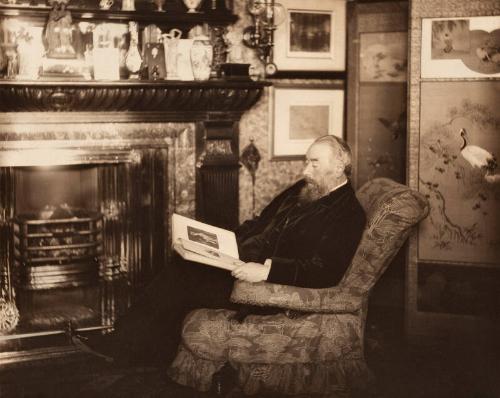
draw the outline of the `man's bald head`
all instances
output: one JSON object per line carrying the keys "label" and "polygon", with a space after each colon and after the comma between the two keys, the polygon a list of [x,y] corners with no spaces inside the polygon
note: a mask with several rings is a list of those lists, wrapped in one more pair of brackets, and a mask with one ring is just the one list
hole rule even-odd
{"label": "man's bald head", "polygon": [[335,158],[341,161],[344,165],[344,173],[346,177],[350,177],[352,172],[352,156],[350,148],[346,142],[342,139],[338,137],[331,135],[326,135],[316,139],[312,145],[325,145],[329,147],[331,151],[331,155]]}

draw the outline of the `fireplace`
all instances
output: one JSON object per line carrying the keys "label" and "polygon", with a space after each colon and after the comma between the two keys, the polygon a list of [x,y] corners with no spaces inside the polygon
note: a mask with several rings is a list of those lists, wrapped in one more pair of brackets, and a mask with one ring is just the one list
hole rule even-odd
{"label": "fireplace", "polygon": [[[113,159],[100,159],[98,153],[87,147],[87,151],[92,157],[92,165],[85,159],[77,159],[78,164],[61,166],[56,160],[42,159],[26,160],[26,166],[6,167],[1,169],[3,185],[0,190],[11,193],[9,200],[1,204],[5,212],[12,215],[9,247],[10,253],[4,253],[3,261],[8,264],[3,271],[8,273],[20,313],[20,328],[27,331],[60,328],[70,321],[77,327],[111,325],[128,297],[108,297],[109,289],[97,289],[101,281],[114,285],[116,280],[126,279],[130,296],[142,287],[166,262],[168,237],[163,211],[167,208],[166,199],[168,156],[169,149],[167,145],[159,148],[124,151]],[[35,166],[37,162],[47,164],[43,167]]]}
{"label": "fireplace", "polygon": [[[114,140],[45,140],[32,144],[16,142],[25,148],[12,148],[2,153],[0,172],[0,221],[2,236],[0,243],[0,275],[4,291],[19,311],[19,321],[12,330],[2,330],[0,351],[24,349],[28,341],[32,344],[36,339],[42,346],[44,337],[67,331],[68,325],[79,331],[106,331],[158,271],[167,266],[170,254],[169,221],[172,210],[194,217],[195,175],[195,125],[191,123],[114,125]],[[93,136],[107,136],[109,126],[99,125],[87,130]],[[53,129],[50,135],[59,135]]]}

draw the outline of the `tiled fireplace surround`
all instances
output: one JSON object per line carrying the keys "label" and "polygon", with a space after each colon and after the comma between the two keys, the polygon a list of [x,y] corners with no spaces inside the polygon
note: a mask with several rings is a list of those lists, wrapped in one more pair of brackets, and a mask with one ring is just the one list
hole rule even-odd
{"label": "tiled fireplace surround", "polygon": [[[25,347],[27,339],[40,341],[45,333],[65,329],[64,321],[72,320],[76,327],[111,326],[117,315],[158,269],[166,265],[169,249],[169,216],[173,211],[190,216],[195,216],[195,123],[104,123],[94,124],[2,125],[2,137],[15,138],[3,141],[2,146],[10,149],[3,152],[1,173],[2,181],[2,243],[3,285],[7,284],[6,266],[8,261],[11,275],[18,271],[12,253],[12,233],[10,220],[16,216],[20,192],[19,181],[27,170],[36,179],[37,172],[41,177],[51,170],[69,173],[76,170],[96,169],[98,197],[97,210],[103,213],[103,252],[101,261],[101,280],[93,287],[70,287],[24,291],[20,289],[12,275],[11,279],[20,313],[20,324],[9,336],[37,336],[5,341],[1,344],[6,351]],[[90,320],[77,319],[82,307],[89,307],[96,316]],[[36,318],[36,325],[26,324],[26,318]],[[85,301],[82,306],[75,302],[75,296]],[[128,286],[126,292],[118,288],[125,282]],[[40,320],[40,313],[52,319]],[[66,178],[61,184],[69,184]]]}
{"label": "tiled fireplace surround", "polygon": [[[170,252],[169,231],[170,214],[176,212],[225,227],[233,227],[238,221],[238,124],[240,115],[257,100],[264,85],[260,85],[250,101],[246,101],[245,108],[225,115],[211,105],[207,112],[158,115],[133,109],[128,116],[122,111],[114,113],[91,112],[3,113],[0,118],[0,231],[0,275],[4,298],[10,286],[20,312],[20,322],[13,331],[0,331],[0,365],[25,358],[64,355],[73,349],[57,342],[58,349],[53,347],[51,336],[68,334],[68,327],[89,330],[110,327],[117,316],[157,271],[168,264]],[[44,179],[51,175],[50,170],[56,170],[67,178],[60,183],[70,185],[72,176],[81,177],[80,170],[89,170],[94,179],[94,209],[103,215],[103,247],[99,262],[99,275],[94,286],[23,291],[16,280],[16,267],[13,234],[13,223],[20,201],[15,195],[26,194],[26,172],[36,180],[38,172]],[[78,319],[80,297],[92,308],[94,318],[84,321]],[[26,318],[39,318],[49,317],[43,325],[26,323]],[[61,300],[67,305],[76,304],[74,310],[65,308],[59,315],[56,307]],[[21,179],[24,191],[20,189]]]}

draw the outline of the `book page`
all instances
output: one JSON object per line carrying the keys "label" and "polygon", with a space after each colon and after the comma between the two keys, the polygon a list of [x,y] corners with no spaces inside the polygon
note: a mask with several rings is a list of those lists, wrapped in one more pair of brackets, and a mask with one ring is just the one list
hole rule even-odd
{"label": "book page", "polygon": [[217,227],[194,220],[174,213],[172,217],[172,242],[185,241],[188,245],[191,243],[196,245],[192,247],[204,248],[210,255],[210,250],[230,257],[234,259],[239,259],[238,249],[236,239],[234,232]]}
{"label": "book page", "polygon": [[182,256],[186,260],[195,262],[220,268],[225,269],[231,271],[243,263],[242,261],[222,254],[219,258],[215,257],[208,257],[202,254],[188,250],[183,246],[182,241],[179,240],[178,242],[173,244],[174,250]]}
{"label": "book page", "polygon": [[243,263],[239,259],[225,254],[217,250],[210,248],[206,247],[206,246],[179,238],[177,242],[179,242],[183,247],[185,249],[189,251],[197,253],[206,257],[210,258],[229,263]]}

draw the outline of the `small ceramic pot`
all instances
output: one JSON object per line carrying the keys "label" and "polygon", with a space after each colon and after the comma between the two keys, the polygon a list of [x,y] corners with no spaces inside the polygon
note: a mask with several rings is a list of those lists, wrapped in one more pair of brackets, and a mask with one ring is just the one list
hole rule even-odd
{"label": "small ceramic pot", "polygon": [[122,0],[122,11],[135,11],[135,0]]}
{"label": "small ceramic pot", "polygon": [[184,3],[188,9],[187,13],[193,13],[197,12],[196,10],[199,6],[202,0],[183,0]]}
{"label": "small ceramic pot", "polygon": [[160,12],[164,12],[166,10],[162,7],[164,7],[166,0],[154,0],[154,2],[157,8],[156,7],[156,11]]}

